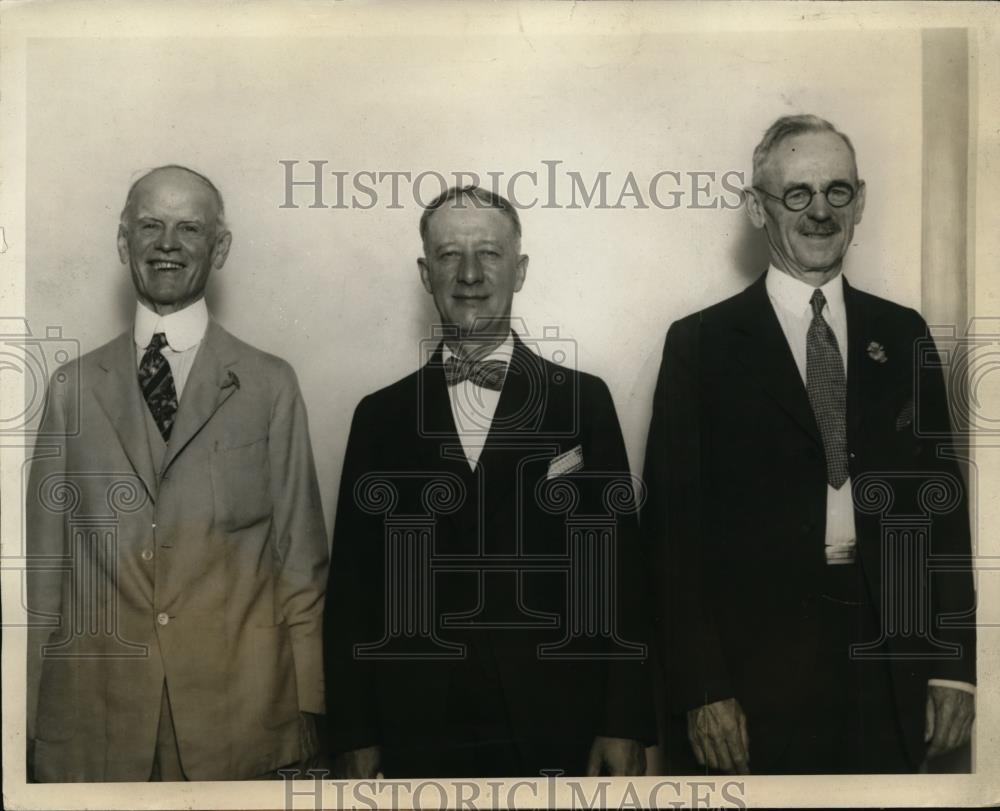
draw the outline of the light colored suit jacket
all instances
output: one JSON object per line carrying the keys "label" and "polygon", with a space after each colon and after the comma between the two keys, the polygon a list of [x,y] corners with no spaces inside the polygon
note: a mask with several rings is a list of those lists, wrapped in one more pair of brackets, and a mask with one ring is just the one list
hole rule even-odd
{"label": "light colored suit jacket", "polygon": [[300,711],[324,712],[321,629],[328,551],[305,409],[293,370],[285,361],[252,348],[211,321],[188,378],[166,453],[153,453],[131,331],[54,374],[27,491],[29,642],[28,733],[35,743],[35,778],[44,781],[148,780],[154,756],[163,685],[167,686],[182,765],[189,780],[240,779],[259,775],[300,758]]}

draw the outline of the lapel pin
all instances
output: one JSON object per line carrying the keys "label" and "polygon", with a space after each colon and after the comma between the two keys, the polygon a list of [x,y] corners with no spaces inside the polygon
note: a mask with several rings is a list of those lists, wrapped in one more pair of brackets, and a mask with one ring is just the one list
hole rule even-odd
{"label": "lapel pin", "polygon": [[227,388],[231,386],[235,386],[238,390],[240,387],[240,383],[239,379],[236,374],[232,371],[228,369],[226,378],[222,385],[222,388]]}
{"label": "lapel pin", "polygon": [[875,341],[871,341],[868,345],[866,350],[869,357],[879,363],[885,363],[888,359],[884,346]]}

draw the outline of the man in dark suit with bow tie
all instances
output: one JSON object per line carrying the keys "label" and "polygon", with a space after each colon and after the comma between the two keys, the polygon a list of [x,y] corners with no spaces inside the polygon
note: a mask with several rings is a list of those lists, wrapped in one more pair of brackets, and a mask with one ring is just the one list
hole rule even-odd
{"label": "man in dark suit with bow tie", "polygon": [[355,412],[344,463],[337,511],[325,628],[330,737],[342,776],[537,776],[548,770],[572,774],[642,774],[651,716],[640,621],[635,507],[626,454],[610,392],[599,378],[543,360],[510,327],[512,298],[524,283],[529,258],[520,252],[520,220],[509,201],[476,187],[452,188],[426,207],[419,226],[425,254],[418,262],[422,284],[435,301],[444,333],[419,371],[363,399]]}
{"label": "man in dark suit with bow tie", "polygon": [[243,343],[211,319],[203,297],[207,279],[226,262],[231,240],[220,193],[208,178],[181,166],[163,166],[142,175],[129,190],[118,233],[119,256],[131,275],[137,298],[134,325],[116,339],[56,371],[50,387],[27,495],[29,644],[28,734],[36,781],[62,782],[232,780],[273,776],[278,768],[308,763],[317,751],[315,715],[323,712],[321,619],[328,557],[325,530],[303,402],[293,370],[286,362]]}
{"label": "man in dark suit with bow tie", "polygon": [[[932,344],[919,354],[928,330],[919,313],[853,288],[841,275],[842,262],[864,209],[865,192],[849,139],[816,116],[791,116],[775,121],[753,154],[753,185],[746,190],[749,217],[768,234],[771,262],[768,271],[742,293],[673,324],[668,332],[654,403],[644,472],[650,496],[642,516],[644,539],[660,556],[658,610],[671,709],[686,716],[688,738],[699,765],[727,771],[766,773],[906,772],[968,740],[973,717],[975,670],[974,603],[966,493],[958,468],[947,454],[950,426],[944,383]],[[928,573],[943,560],[951,571]]]}

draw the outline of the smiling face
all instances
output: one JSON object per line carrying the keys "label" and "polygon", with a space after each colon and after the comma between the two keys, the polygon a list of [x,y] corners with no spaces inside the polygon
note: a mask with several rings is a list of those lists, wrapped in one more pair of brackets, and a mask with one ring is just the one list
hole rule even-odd
{"label": "smiling face", "polygon": [[[780,200],[769,197],[752,188],[747,190],[748,214],[756,228],[766,228],[772,264],[791,275],[818,287],[839,273],[843,258],[852,242],[854,226],[861,221],[865,200],[865,185],[858,180],[856,166],[850,150],[842,138],[834,132],[820,131],[787,137],[776,145],[766,160],[755,185],[780,198],[789,190],[800,187],[815,192],[809,206],[801,211],[789,211]],[[823,192],[834,182],[847,183],[857,190],[853,200],[846,206],[838,208],[830,206]]]}
{"label": "smiling face", "polygon": [[460,196],[433,212],[428,221],[424,246],[425,256],[418,261],[422,283],[434,299],[442,324],[457,327],[460,340],[498,341],[505,338],[508,331],[513,295],[523,287],[529,258],[519,253],[519,240],[512,220],[500,209],[483,206],[467,196]]}
{"label": "smiling face", "polygon": [[219,227],[219,203],[213,190],[196,175],[179,168],[165,168],[156,170],[140,180],[132,191],[118,235],[118,250],[121,261],[129,266],[138,298],[159,314],[167,314],[184,308],[202,297],[211,269],[223,267],[229,250],[232,235]]}

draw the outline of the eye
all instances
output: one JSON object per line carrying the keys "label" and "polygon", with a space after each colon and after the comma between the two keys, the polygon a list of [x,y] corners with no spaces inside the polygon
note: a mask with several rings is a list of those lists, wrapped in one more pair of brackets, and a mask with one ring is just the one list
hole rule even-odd
{"label": "eye", "polygon": [[854,189],[846,184],[836,183],[827,188],[826,195],[830,204],[836,207],[841,207],[850,203],[854,196]]}
{"label": "eye", "polygon": [[193,235],[201,233],[201,228],[199,225],[192,223],[182,223],[180,229],[185,233]]}
{"label": "eye", "polygon": [[811,190],[803,187],[797,187],[786,192],[784,196],[784,201],[789,208],[796,209],[806,208],[811,200],[812,196]]}
{"label": "eye", "polygon": [[480,255],[484,255],[490,258],[499,258],[500,254],[499,252],[493,249],[484,249],[480,251]]}
{"label": "eye", "polygon": [[144,222],[139,225],[140,230],[145,231],[150,231],[154,230],[158,227],[157,224],[150,222]]}

